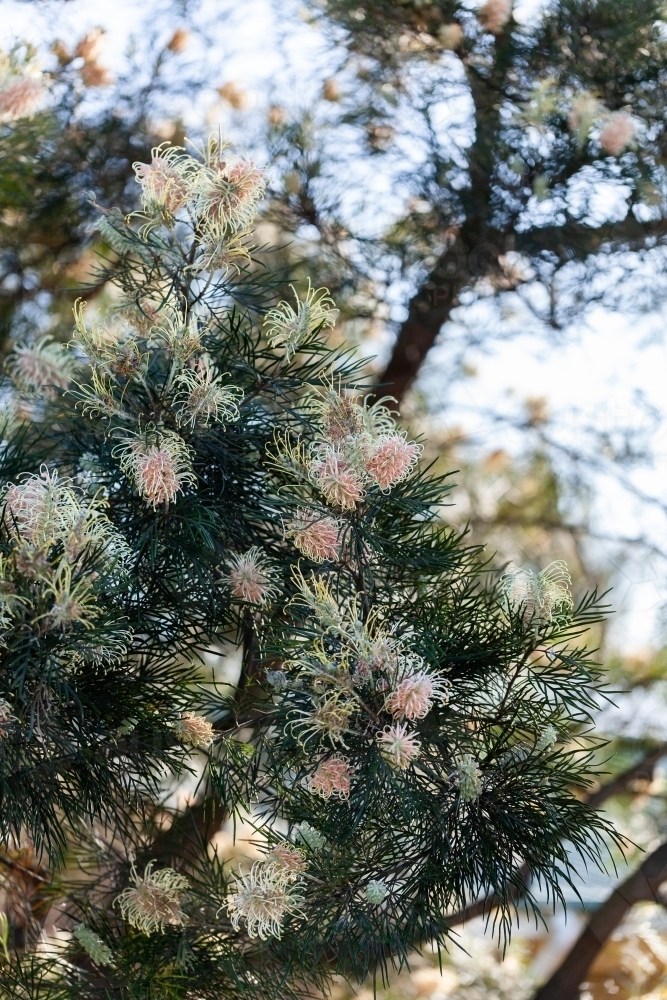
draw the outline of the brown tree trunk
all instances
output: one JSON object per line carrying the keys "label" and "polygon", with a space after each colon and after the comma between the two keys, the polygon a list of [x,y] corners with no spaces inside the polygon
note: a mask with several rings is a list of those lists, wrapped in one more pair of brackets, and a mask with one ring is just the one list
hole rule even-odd
{"label": "brown tree trunk", "polygon": [[534,1000],[578,1000],[580,983],[585,980],[589,969],[608,939],[634,904],[644,901],[659,902],[658,889],[667,878],[667,841],[646,858],[640,868],[612,893],[610,897],[593,913],[588,924],[559,968],[535,995]]}

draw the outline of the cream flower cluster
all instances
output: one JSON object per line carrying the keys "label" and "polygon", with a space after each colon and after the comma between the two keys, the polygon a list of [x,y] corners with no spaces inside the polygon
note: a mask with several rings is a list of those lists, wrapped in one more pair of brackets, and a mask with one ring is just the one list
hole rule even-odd
{"label": "cream flower cluster", "polygon": [[544,570],[536,574],[532,570],[522,569],[510,564],[501,581],[502,589],[512,610],[521,616],[526,623],[537,623],[548,624],[567,617],[573,608],[573,602],[569,587],[571,580],[567,566],[563,560],[551,562]]}
{"label": "cream flower cluster", "polygon": [[34,342],[17,344],[7,359],[6,368],[17,388],[23,393],[33,398],[45,397],[49,399],[55,399],[59,390],[64,390],[68,388],[76,371],[75,358],[61,345],[47,335]]}
{"label": "cream flower cluster", "polygon": [[299,299],[296,290],[291,286],[295,301],[295,307],[284,301],[268,312],[265,318],[265,325],[269,343],[273,346],[281,346],[284,350],[285,360],[289,362],[301,346],[314,333],[333,327],[338,313],[326,288],[313,289],[309,280],[307,293],[303,300]]}
{"label": "cream flower cluster", "polygon": [[[321,638],[304,641],[297,655],[285,665],[284,681],[273,688],[288,706],[292,689],[299,692],[298,704],[288,711],[288,726],[305,748],[313,744],[345,749],[350,733],[373,733],[381,755],[392,768],[405,771],[420,755],[421,745],[412,725],[425,718],[436,704],[446,704],[451,686],[441,672],[429,669],[422,657],[409,648],[409,634],[398,637],[386,628],[378,614],[373,614],[363,623],[357,601],[340,603],[326,579],[313,576],[307,580],[298,571],[294,576],[299,595],[295,599],[315,624]],[[311,793],[325,798],[349,798],[355,767],[348,758],[339,752],[322,756],[306,780]],[[303,707],[304,692],[310,697],[310,707]]]}
{"label": "cream flower cluster", "polygon": [[248,873],[239,872],[233,876],[232,890],[227,902],[227,907],[234,929],[239,930],[241,920],[245,921],[248,936],[265,940],[270,936],[280,938],[286,916],[300,914],[300,897],[295,883],[303,869],[297,849],[291,847],[289,854],[284,848],[281,855],[276,848],[271,856],[265,860],[255,862]]}
{"label": "cream flower cluster", "polygon": [[133,866],[131,872],[133,885],[128,887],[116,898],[115,903],[120,908],[123,918],[131,925],[147,935],[157,932],[163,933],[167,926],[178,926],[186,923],[186,917],[180,907],[189,884],[186,877],[169,868],[153,871],[153,862],[149,862],[144,871],[144,875],[140,877]]}
{"label": "cream flower cluster", "polygon": [[[77,394],[91,416],[118,417],[123,425],[113,431],[120,439],[114,450],[122,471],[133,483],[142,499],[154,509],[170,505],[185,488],[196,486],[192,450],[182,435],[182,428],[191,429],[215,423],[230,423],[239,419],[243,390],[226,383],[204,351],[203,342],[206,326],[196,315],[186,315],[178,308],[167,306],[148,323],[146,331],[118,325],[112,329],[85,323],[83,304],[77,303],[75,310],[75,342],[91,366],[91,384],[78,387]],[[127,383],[144,383],[152,351],[164,353],[169,364],[169,373],[163,390],[169,401],[168,412],[173,413],[178,430],[152,420],[142,424],[140,415],[127,412],[123,403]],[[139,430],[126,425],[139,423]]]}
{"label": "cream flower cluster", "polygon": [[266,188],[262,171],[252,162],[232,154],[227,144],[214,136],[209,139],[201,159],[188,155],[182,147],[165,144],[153,149],[150,163],[135,163],[135,173],[142,190],[143,209],[149,227],[157,222],[173,228],[179,218],[185,218],[190,222],[198,252],[192,269],[223,270],[238,266],[238,261],[249,256],[244,240]]}
{"label": "cream flower cluster", "polygon": [[[40,475],[29,475],[5,488],[1,501],[2,521],[11,545],[11,553],[2,557],[0,566],[3,582],[0,592],[0,627],[9,627],[20,612],[30,617],[39,631],[52,630],[68,631],[76,626],[91,629],[99,614],[96,591],[102,575],[112,579],[118,573],[122,573],[130,555],[129,547],[114,528],[105,513],[106,502],[99,497],[88,498],[68,480],[60,480],[57,473],[44,467]],[[131,635],[120,627],[115,638],[91,653],[99,662],[115,660],[126,652]],[[31,582],[31,597],[18,597],[19,578]],[[85,552],[98,555],[90,566],[80,564],[80,558]]]}

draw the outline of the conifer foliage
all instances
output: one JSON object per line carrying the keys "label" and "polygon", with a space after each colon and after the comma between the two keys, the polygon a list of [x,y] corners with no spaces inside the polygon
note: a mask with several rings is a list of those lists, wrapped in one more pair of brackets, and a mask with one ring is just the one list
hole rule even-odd
{"label": "conifer foliage", "polygon": [[[54,949],[33,949],[46,908],[33,908],[0,970],[0,983],[12,996],[217,998],[302,995],[334,974],[380,976],[428,940],[447,945],[447,915],[482,893],[498,894],[502,929],[509,930],[515,889],[529,876],[556,900],[578,857],[598,861],[608,830],[572,791],[585,784],[591,756],[581,733],[601,682],[580,637],[600,612],[594,594],[574,605],[563,565],[538,574],[512,568],[501,578],[439,518],[449,485],[419,466],[420,446],[398,427],[389,400],[367,401],[348,355],[326,347],[336,308],[324,289],[295,290],[293,302],[276,304],[271,277],[252,256],[252,219],[265,190],[262,172],[215,137],[199,153],[165,145],[135,169],[144,207],[131,217],[103,211],[98,226],[110,252],[104,267],[119,291],[105,325],[77,305],[73,341],[66,347],[38,338],[17,345],[7,363],[2,471],[0,710],[0,819],[8,876],[12,854],[29,843],[43,865],[41,897],[58,904]],[[254,823],[260,860],[239,865],[216,853],[206,839],[226,820],[245,815]],[[241,678],[231,696],[205,665],[204,651],[223,638],[243,647]],[[166,803],[174,782],[191,772],[200,778],[194,803],[179,813]]]}

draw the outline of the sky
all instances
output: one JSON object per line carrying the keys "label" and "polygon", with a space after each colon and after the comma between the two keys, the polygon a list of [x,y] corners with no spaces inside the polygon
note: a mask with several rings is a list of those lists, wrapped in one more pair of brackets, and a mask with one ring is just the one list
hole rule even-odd
{"label": "sky", "polygon": [[[550,342],[534,335],[529,317],[522,318],[520,307],[513,321],[518,333],[484,350],[472,351],[467,360],[477,375],[459,380],[447,397],[447,420],[463,425],[487,447],[511,447],[512,436],[506,429],[490,426],[487,414],[491,407],[511,413],[528,397],[542,396],[547,400],[555,434],[561,444],[587,444],[587,425],[609,433],[612,439],[627,424],[645,429],[654,465],[632,473],[632,487],[667,501],[667,355],[663,336],[664,314],[654,312],[639,318],[596,310],[564,337]],[[303,104],[318,94],[324,78],[336,68],[336,57],[293,0],[274,5],[268,0],[203,0],[198,20],[209,49],[194,37],[183,58],[202,68],[210,81],[196,102],[184,95],[167,109],[171,117],[178,110],[186,121],[238,131],[240,118],[219,97],[215,88],[232,81],[247,93],[247,109],[259,113],[279,95],[284,106]],[[149,4],[128,0],[101,3],[97,0],[31,3],[0,0],[0,44],[6,46],[19,37],[38,44],[57,35],[70,45],[95,26],[105,27],[106,35],[100,61],[117,74],[123,71],[128,44],[133,41],[139,53],[157,41],[166,41],[178,23],[178,4],[160,0]],[[667,565],[656,556],[646,555],[624,564],[615,581],[613,638],[624,650],[637,650],[654,641],[662,607],[667,605]],[[658,506],[640,502],[612,478],[600,472],[593,512],[599,535],[650,536],[667,551],[667,519]],[[349,212],[355,212],[370,189],[389,215],[404,197],[387,158],[387,169],[359,165],[349,192]],[[456,329],[432,352],[421,380],[436,407],[456,336]],[[442,130],[464,127],[455,118],[462,109],[443,112]],[[539,3],[529,0],[519,6],[520,17],[531,17]],[[415,153],[406,142],[397,154],[404,159]],[[404,303],[397,300],[392,307],[399,318]],[[591,461],[604,463],[604,456],[591,451]]]}

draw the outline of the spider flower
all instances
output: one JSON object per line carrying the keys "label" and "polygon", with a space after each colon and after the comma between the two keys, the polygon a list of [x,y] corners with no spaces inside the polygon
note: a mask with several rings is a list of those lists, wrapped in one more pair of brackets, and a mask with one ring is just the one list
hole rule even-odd
{"label": "spider flower", "polygon": [[412,721],[425,718],[431,710],[435,701],[446,702],[448,697],[447,688],[447,683],[437,676],[423,672],[419,672],[402,680],[395,691],[391,692],[385,700],[385,709],[396,718],[404,718]]}
{"label": "spider flower", "polygon": [[181,437],[173,432],[164,430],[155,435],[155,443],[150,443],[142,436],[137,435],[127,440],[115,450],[120,456],[121,470],[133,480],[141,497],[155,509],[159,506],[174,501],[178,492],[183,490],[186,485],[195,485],[196,479],[192,471],[190,450]]}
{"label": "spider flower", "polygon": [[567,615],[572,610],[573,604],[572,597],[569,589],[570,577],[566,564],[560,560],[551,563],[538,574],[510,565],[501,582],[502,588],[512,609],[516,612],[528,623],[537,620],[548,623]]}
{"label": "spider flower", "polygon": [[233,889],[228,901],[227,906],[234,929],[238,931],[241,920],[245,920],[248,934],[251,938],[258,937],[265,941],[269,936],[281,938],[283,921],[287,915],[299,913],[299,898],[295,894],[290,871],[283,866],[258,861],[253,864],[250,872],[235,875]]}
{"label": "spider flower", "polygon": [[9,728],[16,719],[12,712],[10,703],[4,699],[0,699],[0,739],[7,737]]}
{"label": "spider flower", "polygon": [[111,950],[97,934],[84,924],[80,922],[73,930],[73,935],[90,958],[94,964],[99,966],[104,965],[109,966],[113,965],[113,954]]}
{"label": "spider flower", "polygon": [[363,485],[355,472],[348,464],[342,455],[336,449],[325,449],[318,458],[311,463],[310,470],[310,477],[324,495],[328,503],[343,510],[353,510],[358,502],[363,499],[364,493]]}
{"label": "spider flower", "polygon": [[175,725],[174,730],[177,739],[185,745],[190,746],[196,749],[209,747],[213,741],[215,735],[212,724],[202,717],[190,712],[185,712]]}
{"label": "spider flower", "polygon": [[482,24],[486,30],[494,34],[500,34],[505,26],[509,21],[512,15],[512,0],[487,0],[478,12],[478,16]]}
{"label": "spider flower", "polygon": [[181,909],[181,904],[189,883],[186,877],[167,867],[154,872],[151,867],[155,863],[151,861],[146,867],[142,878],[132,867],[132,878],[134,885],[126,888],[115,900],[127,922],[147,935],[157,932],[163,933],[168,925],[177,926],[184,924],[186,918]]}
{"label": "spider flower", "polygon": [[264,173],[251,161],[224,154],[224,144],[214,137],[209,142],[206,154],[206,166],[199,175],[197,195],[199,212],[205,228],[207,220],[222,232],[226,230],[233,232],[247,227],[254,217],[265,190]]}
{"label": "spider flower", "polygon": [[388,889],[385,883],[380,880],[370,880],[365,887],[365,894],[367,901],[373,905],[380,905],[384,900],[388,893]]}
{"label": "spider flower", "polygon": [[284,348],[286,361],[290,362],[299,348],[315,331],[333,327],[338,313],[326,288],[313,289],[309,281],[308,290],[304,299],[300,300],[293,286],[292,290],[296,304],[296,309],[284,300],[266,314],[265,321],[266,333],[271,346],[280,346]]}
{"label": "spider flower", "polygon": [[266,859],[267,864],[273,865],[278,869],[282,869],[287,873],[289,881],[294,882],[307,868],[307,862],[299,848],[286,841],[284,841],[275,845],[268,853]]}
{"label": "spider flower", "polygon": [[550,749],[557,741],[558,737],[558,733],[554,725],[548,724],[543,731],[535,745],[536,751],[542,751]]}
{"label": "spider flower", "polygon": [[0,121],[6,122],[32,116],[43,104],[47,91],[41,76],[26,76],[11,77],[0,86]]}
{"label": "spider flower", "polygon": [[311,793],[321,796],[324,800],[328,800],[333,796],[348,800],[350,792],[350,780],[354,770],[346,758],[337,754],[321,762],[314,773],[308,777],[308,787]]}
{"label": "spider flower", "polygon": [[327,516],[320,516],[312,510],[300,509],[293,520],[288,525],[284,534],[288,538],[293,538],[295,547],[307,558],[314,562],[337,561],[340,556],[340,542],[339,538],[341,525],[339,521]]}
{"label": "spider flower", "polygon": [[254,546],[245,553],[231,556],[230,561],[231,567],[228,574],[225,578],[229,585],[233,596],[254,605],[263,606],[277,594],[277,589],[273,581],[273,572],[271,563],[259,547]]}
{"label": "spider flower", "polygon": [[349,722],[356,708],[356,704],[352,699],[347,699],[338,691],[321,699],[312,711],[299,710],[294,713],[295,717],[291,723],[291,727],[299,733],[301,741],[305,743],[312,738],[326,737],[332,745],[339,743],[345,746],[344,737],[349,730]]}
{"label": "spider flower", "polygon": [[144,209],[150,213],[174,215],[193,196],[193,186],[196,176],[196,161],[185,155],[182,147],[174,146],[165,148],[166,143],[152,149],[150,163],[146,164],[138,162],[133,165],[136,178],[142,189],[142,200]]}
{"label": "spider flower", "polygon": [[408,476],[415,464],[422,450],[421,446],[413,442],[408,442],[401,434],[395,433],[381,437],[374,445],[373,449],[365,464],[366,473],[379,485],[382,490],[386,490]]}
{"label": "spider flower", "polygon": [[194,369],[186,368],[174,380],[178,391],[174,402],[179,425],[187,424],[193,427],[197,424],[206,426],[212,421],[218,423],[236,422],[239,418],[239,404],[243,398],[243,390],[237,387],[223,384],[221,378],[210,365],[202,362]]}
{"label": "spider flower", "polygon": [[390,766],[405,771],[415,759],[419,757],[421,749],[421,743],[408,729],[407,724],[401,724],[397,723],[390,727],[386,727],[377,737],[381,754]]}
{"label": "spider flower", "polygon": [[49,399],[55,399],[59,390],[64,390],[70,385],[75,368],[74,359],[61,344],[52,341],[48,334],[33,344],[20,344],[15,347],[6,364],[7,369],[16,385],[23,391],[29,394],[38,394]]}

